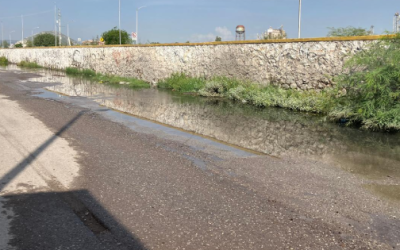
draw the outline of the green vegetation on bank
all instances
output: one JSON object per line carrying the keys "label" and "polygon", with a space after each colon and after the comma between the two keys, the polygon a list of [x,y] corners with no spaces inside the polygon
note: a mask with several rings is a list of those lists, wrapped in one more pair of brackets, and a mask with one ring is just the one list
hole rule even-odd
{"label": "green vegetation on bank", "polygon": [[193,78],[181,73],[177,73],[159,83],[159,88],[166,88],[181,92],[187,92],[196,93],[201,96],[210,97],[216,97],[227,98],[260,107],[266,107],[270,106],[286,108],[294,110],[318,113],[326,113],[332,101],[330,91],[326,92],[306,91],[289,90],[283,89],[273,85],[263,86],[254,83],[242,81],[225,77],[215,77],[209,80],[201,78]]}
{"label": "green vegetation on bank", "polygon": [[360,123],[363,128],[374,130],[400,130],[400,33],[393,37],[388,37],[370,45],[368,49],[362,51],[354,56],[347,62],[346,67],[350,73],[340,76],[337,80],[338,84],[337,89],[345,89],[347,93],[343,96],[335,99],[335,104],[329,112],[328,117],[334,120],[342,118],[346,118],[352,123]]}
{"label": "green vegetation on bank", "polygon": [[328,27],[329,31],[330,30],[327,35],[327,37],[341,37],[360,36],[366,36],[373,35],[372,29],[370,30],[368,30],[364,28],[358,28],[350,26],[344,28],[340,28]]}
{"label": "green vegetation on bank", "polygon": [[69,75],[81,76],[88,77],[92,77],[96,76],[96,72],[92,70],[88,69],[80,69],[71,67],[67,67],[69,68],[66,68],[66,73]]}
{"label": "green vegetation on bank", "polygon": [[145,81],[134,78],[115,76],[111,75],[107,75],[101,74],[89,69],[81,69],[69,67],[66,70],[67,75],[79,76],[84,77],[96,82],[108,84],[123,84],[130,87],[135,88],[148,88],[150,87],[149,83],[145,82]]}
{"label": "green vegetation on bank", "polygon": [[39,65],[35,62],[33,62],[21,61],[21,62],[17,64],[17,66],[29,68],[41,68],[43,67]]}
{"label": "green vegetation on bank", "polygon": [[0,66],[7,66],[8,64],[9,63],[7,58],[3,56],[1,57],[0,58]]}
{"label": "green vegetation on bank", "polygon": [[371,44],[369,48],[360,52],[352,57],[345,66],[349,73],[340,76],[335,79],[337,84],[334,88],[319,92],[313,91],[286,90],[273,85],[263,86],[254,83],[241,81],[224,77],[215,77],[209,80],[189,77],[182,73],[175,74],[159,83],[159,88],[167,88],[182,92],[193,92],[202,96],[206,96],[227,98],[260,107],[275,106],[294,110],[326,114],[330,120],[345,122],[350,125],[355,125],[369,130],[396,131],[400,130],[400,34],[395,37],[389,37]]}

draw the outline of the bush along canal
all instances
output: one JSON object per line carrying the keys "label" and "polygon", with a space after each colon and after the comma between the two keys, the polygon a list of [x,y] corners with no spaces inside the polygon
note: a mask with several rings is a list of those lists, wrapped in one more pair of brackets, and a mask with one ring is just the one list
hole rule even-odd
{"label": "bush along canal", "polygon": [[8,64],[9,63],[7,58],[3,56],[4,57],[0,57],[0,66],[7,66]]}

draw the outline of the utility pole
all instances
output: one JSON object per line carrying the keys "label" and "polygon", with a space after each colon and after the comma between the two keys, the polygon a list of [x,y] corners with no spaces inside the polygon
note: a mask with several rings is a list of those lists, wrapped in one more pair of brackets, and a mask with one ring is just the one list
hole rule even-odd
{"label": "utility pole", "polygon": [[120,45],[122,44],[121,33],[121,4],[120,0],[119,1],[119,37]]}
{"label": "utility pole", "polygon": [[67,40],[68,46],[72,46],[71,41],[69,29],[69,24],[75,22],[75,20],[70,20],[72,21],[67,21],[67,26],[66,24],[67,28],[67,39],[68,41]]}
{"label": "utility pole", "polygon": [[67,23],[67,31],[68,43],[70,47],[71,45],[71,41],[69,33],[69,23]]}
{"label": "utility pole", "polygon": [[21,15],[22,25],[22,41],[21,39],[22,42],[22,46],[24,43],[24,24],[23,15]]}
{"label": "utility pole", "polygon": [[3,30],[3,22],[1,22],[2,30],[2,48],[4,48],[4,43]]}
{"label": "utility pole", "polygon": [[301,12],[302,4],[302,0],[299,0],[299,7],[298,22],[298,38],[301,38]]}
{"label": "utility pole", "polygon": [[69,33],[69,23],[67,23],[67,31],[68,43],[70,47],[71,45]]}
{"label": "utility pole", "polygon": [[58,12],[58,16],[59,20],[58,18],[59,30],[59,46],[62,46],[62,32],[61,28],[62,30],[61,25],[61,11],[59,8]]}
{"label": "utility pole", "polygon": [[394,17],[393,27],[393,31],[394,33],[398,33],[399,31],[399,22],[400,16],[399,12],[397,12]]}
{"label": "utility pole", "polygon": [[57,8],[55,3],[55,18],[54,22],[55,20],[54,27],[54,32],[55,42],[55,46],[57,46]]}
{"label": "utility pole", "polygon": [[139,43],[138,28],[139,28],[138,21],[139,23],[138,18],[138,16],[139,10],[146,7],[147,6],[144,6],[137,8],[136,13],[136,40],[137,38],[136,43],[137,44]]}
{"label": "utility pole", "polygon": [[12,31],[9,33],[9,37],[10,45],[8,46],[11,46],[11,33],[14,33],[16,31]]}

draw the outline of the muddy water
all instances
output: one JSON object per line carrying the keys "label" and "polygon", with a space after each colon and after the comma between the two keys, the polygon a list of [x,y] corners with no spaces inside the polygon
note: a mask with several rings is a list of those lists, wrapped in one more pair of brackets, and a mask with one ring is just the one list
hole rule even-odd
{"label": "muddy water", "polygon": [[112,86],[96,83],[80,78],[67,77],[64,73],[47,71],[42,71],[43,76],[29,81],[62,83],[46,88],[49,90],[71,96],[87,97],[107,107],[158,122],[217,139],[221,141],[274,156],[304,157],[330,163],[371,180],[384,180],[385,185],[390,184],[389,188],[381,187],[372,189],[385,193],[394,194],[400,190],[400,161],[400,134],[373,133],[345,127],[325,121],[325,117],[312,114],[294,112],[282,109],[272,108],[260,109],[238,103],[216,99],[212,99],[180,94],[169,91],[153,89],[137,90],[120,85]]}

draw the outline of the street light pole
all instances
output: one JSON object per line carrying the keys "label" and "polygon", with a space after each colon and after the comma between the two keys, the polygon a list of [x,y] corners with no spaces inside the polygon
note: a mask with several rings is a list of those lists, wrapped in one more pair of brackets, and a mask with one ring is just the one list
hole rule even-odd
{"label": "street light pole", "polygon": [[2,30],[2,48],[4,48],[4,43],[3,30],[3,22],[1,22]]}
{"label": "street light pole", "polygon": [[57,11],[56,2],[55,4],[55,17],[54,30],[55,44],[55,48],[57,45]]}
{"label": "street light pole", "polygon": [[21,41],[23,46],[24,40],[24,22],[23,15],[21,15],[22,25],[22,40]]}
{"label": "street light pole", "polygon": [[120,45],[122,44],[121,33],[121,4],[120,0],[119,1],[119,37]]}
{"label": "street light pole", "polygon": [[137,41],[136,39],[136,43],[137,45],[139,41],[138,30],[139,27],[138,22],[138,14],[139,10],[146,7],[147,6],[144,6],[137,8],[136,13],[136,37]]}
{"label": "street light pole", "polygon": [[11,33],[15,32],[16,31],[11,31],[9,34],[10,46],[11,44]]}
{"label": "street light pole", "polygon": [[34,27],[36,28],[32,29],[32,46],[34,46],[34,31],[35,29],[39,29],[39,27]]}
{"label": "street light pole", "polygon": [[299,17],[298,22],[298,38],[301,38],[301,12],[302,4],[302,0],[299,0],[299,12],[298,19]]}
{"label": "street light pole", "polygon": [[67,34],[69,46],[71,46],[70,38],[69,33],[69,23],[67,23]]}

